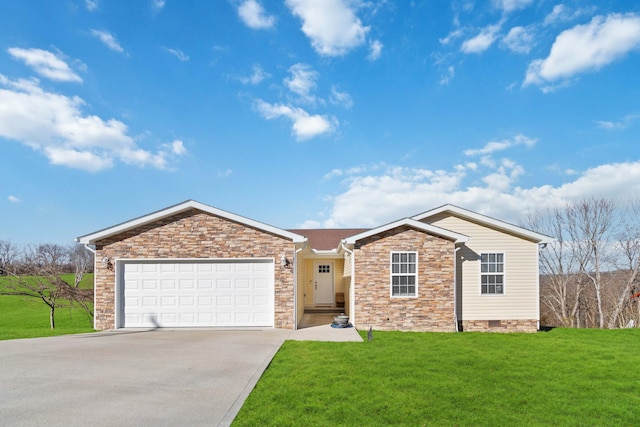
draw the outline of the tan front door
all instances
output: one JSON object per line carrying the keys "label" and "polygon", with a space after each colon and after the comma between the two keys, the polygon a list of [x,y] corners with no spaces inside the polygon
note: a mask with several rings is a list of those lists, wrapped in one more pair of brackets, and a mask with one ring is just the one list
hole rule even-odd
{"label": "tan front door", "polygon": [[314,301],[315,304],[334,304],[334,262],[314,262],[314,290],[315,294]]}

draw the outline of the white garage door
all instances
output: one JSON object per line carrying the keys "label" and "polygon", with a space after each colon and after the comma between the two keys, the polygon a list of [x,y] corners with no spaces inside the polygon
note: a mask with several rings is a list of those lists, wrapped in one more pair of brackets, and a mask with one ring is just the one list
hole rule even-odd
{"label": "white garage door", "polygon": [[119,323],[125,327],[177,327],[210,326],[273,326],[274,300],[274,266],[271,260],[264,261],[184,262],[163,262],[123,263],[122,288],[123,306],[120,310],[123,320]]}

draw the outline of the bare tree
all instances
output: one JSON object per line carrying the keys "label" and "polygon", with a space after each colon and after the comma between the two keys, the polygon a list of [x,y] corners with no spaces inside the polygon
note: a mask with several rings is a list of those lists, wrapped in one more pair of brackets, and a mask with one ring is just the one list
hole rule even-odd
{"label": "bare tree", "polygon": [[540,271],[543,277],[542,283],[546,291],[541,294],[541,302],[555,317],[561,326],[569,327],[576,326],[576,319],[579,307],[580,295],[583,288],[582,283],[576,279],[579,268],[579,264],[572,247],[572,242],[569,238],[567,231],[568,227],[567,222],[566,210],[555,208],[529,215],[526,226],[547,235],[554,236],[556,240],[540,252]]}
{"label": "bare tree", "polygon": [[10,241],[0,240],[0,275],[5,275],[8,269],[12,269],[12,267],[19,255],[19,251],[17,247]]}
{"label": "bare tree", "polygon": [[571,204],[567,208],[568,231],[573,244],[573,249],[580,266],[580,273],[586,277],[592,286],[596,302],[597,324],[600,329],[605,327],[605,313],[603,307],[603,289],[604,285],[602,273],[606,270],[606,264],[609,256],[608,252],[615,227],[615,205],[612,201],[604,199],[590,199]]}
{"label": "bare tree", "polygon": [[631,304],[631,299],[632,291],[638,279],[640,268],[640,199],[636,199],[627,206],[622,217],[621,226],[617,236],[616,246],[618,255],[614,258],[613,262],[616,267],[615,271],[617,277],[617,281],[621,283],[612,307],[607,327],[612,328],[622,326],[619,322],[620,316],[625,306]]}
{"label": "bare tree", "polygon": [[68,250],[70,261],[72,265],[75,277],[74,280],[74,287],[78,287],[85,274],[92,271],[94,262],[94,254],[84,246],[80,245],[73,245]]}
{"label": "bare tree", "polygon": [[58,308],[68,306],[73,302],[78,302],[89,315],[93,315],[90,305],[82,295],[78,288],[64,281],[61,276],[68,268],[68,251],[63,246],[52,244],[43,244],[29,247],[24,251],[20,264],[14,263],[15,270],[8,270],[9,278],[0,282],[0,295],[12,295],[38,299],[49,307],[50,328],[55,329],[55,313]]}

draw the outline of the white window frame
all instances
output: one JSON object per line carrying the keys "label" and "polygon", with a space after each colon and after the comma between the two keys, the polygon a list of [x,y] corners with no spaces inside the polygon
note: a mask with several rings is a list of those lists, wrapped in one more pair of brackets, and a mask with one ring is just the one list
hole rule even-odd
{"label": "white window frame", "polygon": [[[391,298],[418,298],[418,251],[390,251],[390,294]],[[414,293],[406,295],[394,295],[394,277],[412,277],[413,281]],[[398,255],[400,257],[403,255],[413,255],[414,260],[411,264],[407,259],[406,265],[414,264],[414,271],[412,272],[407,271],[403,272],[399,271],[394,273],[394,255]],[[402,265],[402,261],[400,260],[395,264]],[[402,284],[398,284],[397,286],[402,286]],[[409,283],[405,286],[411,286]]]}
{"label": "white window frame", "polygon": [[[480,285],[479,290],[481,296],[502,296],[506,295],[506,255],[504,251],[484,251],[480,253],[479,266],[479,272],[480,270],[479,279]],[[495,277],[502,276],[502,292],[483,292],[483,276],[491,277]],[[492,263],[497,266],[501,263],[502,271],[483,271],[483,262],[482,257],[485,255],[489,256],[492,255],[502,255],[502,261],[500,262],[496,260]],[[489,270],[492,268],[487,268]]]}

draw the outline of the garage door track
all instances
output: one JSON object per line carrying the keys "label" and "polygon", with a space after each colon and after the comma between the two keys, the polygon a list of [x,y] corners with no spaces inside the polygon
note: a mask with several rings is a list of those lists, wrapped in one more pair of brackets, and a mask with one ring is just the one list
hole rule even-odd
{"label": "garage door track", "polygon": [[137,425],[144,426],[206,425],[210,426],[230,424],[247,396],[274,355],[291,331],[268,329],[124,331],[7,341],[0,341],[0,425],[23,426]]}

